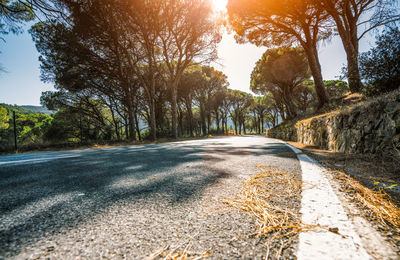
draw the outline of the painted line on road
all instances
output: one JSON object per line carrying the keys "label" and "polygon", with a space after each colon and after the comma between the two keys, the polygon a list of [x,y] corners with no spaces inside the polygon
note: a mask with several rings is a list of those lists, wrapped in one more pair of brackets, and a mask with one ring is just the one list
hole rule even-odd
{"label": "painted line on road", "polygon": [[[176,142],[171,143],[153,144],[149,145],[149,147],[143,146],[134,146],[116,147],[95,149],[75,150],[70,151],[73,152],[84,152],[88,154],[93,152],[110,151],[123,151],[125,150],[131,152],[142,152],[158,150],[173,147],[174,149],[178,148],[180,149],[191,150],[201,148],[202,145],[216,140],[204,139],[206,140],[195,140]],[[37,163],[66,158],[73,158],[81,156],[81,155],[70,155],[49,157],[26,159],[22,159],[24,158],[23,154],[22,156],[15,157],[15,155],[12,155],[14,160],[0,161],[0,165],[4,165],[30,163]],[[200,141],[202,144],[197,147],[187,147],[186,144],[197,143]]]}
{"label": "painted line on road", "polygon": [[71,158],[75,158],[80,156],[78,155],[72,155],[70,156],[60,156],[54,157],[40,158],[30,159],[20,160],[6,161],[0,162],[0,165],[16,164],[20,164],[30,162],[35,162],[35,163],[39,162],[43,162],[60,159]]}
{"label": "painted line on road", "polygon": [[363,246],[359,235],[356,233],[352,223],[349,219],[340,201],[335,193],[326,176],[326,170],[316,161],[310,157],[304,154],[298,149],[293,147],[286,143],[280,141],[289,147],[296,153],[302,169],[302,191],[301,210],[303,223],[313,225],[319,225],[333,229],[338,231],[338,233],[330,232],[327,228],[309,231],[300,233],[299,240],[299,246],[297,256],[299,260],[308,259],[371,259]]}
{"label": "painted line on road", "polygon": [[[37,163],[66,158],[72,158],[81,157],[81,153],[80,155],[67,155],[63,156],[45,157],[34,158],[30,159],[14,158],[14,160],[4,161],[0,161],[0,166],[4,165],[15,164],[33,163]],[[168,148],[167,146],[153,147],[144,148],[140,147],[136,147],[132,146],[133,147],[125,147],[124,149],[120,148],[110,148],[86,151],[89,155],[91,152],[112,151],[123,151],[125,150],[131,152],[143,152],[163,149],[164,148]],[[188,150],[194,149],[190,147],[185,147],[184,145],[176,146],[175,144],[173,148],[176,148]]]}

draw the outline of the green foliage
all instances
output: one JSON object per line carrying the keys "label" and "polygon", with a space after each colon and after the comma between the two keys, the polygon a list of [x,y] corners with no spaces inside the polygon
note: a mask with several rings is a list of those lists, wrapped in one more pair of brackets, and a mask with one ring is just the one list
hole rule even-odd
{"label": "green foliage", "polygon": [[72,139],[79,137],[79,123],[79,117],[69,109],[64,109],[59,111],[55,114],[51,124],[45,134],[45,138],[50,141],[54,143],[63,143],[67,142]]}
{"label": "green foliage", "polygon": [[1,106],[0,107],[0,130],[3,129],[7,129],[9,126],[9,117],[8,117],[6,108],[5,108]]}
{"label": "green foliage", "polygon": [[21,144],[28,145],[43,142],[43,136],[51,124],[52,120],[51,116],[43,114],[30,114],[26,115],[18,115],[16,119],[17,130],[18,134],[18,140]]}
{"label": "green foliage", "polygon": [[369,51],[362,54],[360,58],[360,69],[363,80],[366,84],[364,90],[368,96],[372,96],[391,91],[400,87],[400,32],[399,28],[391,28],[383,33],[383,34],[377,37],[376,42],[376,46]]}
{"label": "green foliage", "polygon": [[[229,21],[231,27],[236,33],[235,38],[239,41],[244,42],[248,41],[259,46],[261,45],[269,47],[282,47],[301,46],[305,51],[304,53],[307,58],[313,77],[316,82],[316,91],[319,102],[318,107],[321,108],[328,100],[323,84],[323,79],[319,62],[317,46],[318,41],[330,38],[334,29],[331,25],[331,18],[322,10],[316,7],[314,1],[289,1],[277,0],[259,1],[237,0],[230,0],[227,5]],[[290,103],[290,101],[286,101],[287,111],[289,117],[295,117],[295,110]]]}
{"label": "green foliage", "polygon": [[350,91],[350,89],[347,83],[347,82],[339,80],[331,80],[329,81],[324,81],[324,84],[325,86],[329,97],[334,99],[343,97],[346,93]]}
{"label": "green foliage", "polygon": [[306,55],[303,49],[299,48],[290,48],[282,47],[280,48],[270,49],[265,52],[262,57],[257,63],[251,75],[251,90],[256,93],[263,94],[270,93],[274,96],[275,102],[284,104],[289,118],[295,117],[297,113],[294,98],[294,91],[306,80],[311,76]]}
{"label": "green foliage", "polygon": [[295,103],[298,109],[299,109],[304,113],[310,108],[314,107],[317,103],[317,97],[316,95],[314,82],[311,80],[306,80],[294,90],[294,94],[293,95]]}
{"label": "green foliage", "polygon": [[17,141],[20,148],[33,145],[39,145],[46,143],[45,135],[52,123],[53,118],[49,115],[41,113],[36,113],[32,111],[13,105],[2,104],[0,107],[0,126],[2,122],[4,128],[0,127],[0,151],[8,151],[13,149],[14,145],[14,124],[12,114],[14,111],[16,115],[16,121]]}
{"label": "green foliage", "polygon": [[34,19],[34,15],[31,6],[27,1],[9,0],[0,0],[0,34],[8,34],[9,32],[17,34],[21,32],[21,23],[32,20]]}

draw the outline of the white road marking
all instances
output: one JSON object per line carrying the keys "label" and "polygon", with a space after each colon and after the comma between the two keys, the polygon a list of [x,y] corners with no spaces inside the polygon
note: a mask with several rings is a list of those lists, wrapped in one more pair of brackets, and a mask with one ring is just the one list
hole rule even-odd
{"label": "white road marking", "polygon": [[[299,246],[297,256],[299,260],[308,259],[371,259],[362,244],[360,237],[356,232],[337,196],[334,192],[328,180],[325,176],[326,170],[320,166],[315,160],[304,154],[299,150],[291,146],[284,142],[281,142],[288,146],[296,153],[301,165],[302,171],[302,195],[301,206],[302,220],[304,224],[320,225],[326,228],[299,233]],[[329,228],[339,231],[338,233],[330,232]]]}
{"label": "white road marking", "polygon": [[70,156],[60,156],[41,158],[37,158],[20,160],[2,161],[1,160],[0,165],[16,164],[29,163],[36,163],[43,162],[60,159],[69,158],[75,158],[80,156],[78,155],[72,155]]}
{"label": "white road marking", "polygon": [[[135,146],[113,147],[109,148],[97,149],[73,150],[67,152],[72,154],[70,155],[56,155],[60,152],[54,152],[54,156],[52,156],[51,152],[46,152],[47,157],[39,157],[44,155],[41,153],[33,154],[9,155],[3,156],[2,159],[10,158],[12,160],[0,160],[0,166],[5,165],[15,165],[27,163],[37,163],[60,159],[69,158],[75,158],[81,156],[81,153],[89,154],[93,152],[110,151],[118,151],[141,152],[156,150],[159,150],[165,148],[172,148],[187,149],[191,150],[194,147],[186,147],[186,144],[197,143],[201,142],[201,143],[205,144],[209,142],[213,142],[216,140],[210,139],[206,139],[202,140],[194,140],[177,142],[158,144]],[[76,153],[80,153],[78,155],[72,153]],[[195,148],[199,148],[200,146]]]}

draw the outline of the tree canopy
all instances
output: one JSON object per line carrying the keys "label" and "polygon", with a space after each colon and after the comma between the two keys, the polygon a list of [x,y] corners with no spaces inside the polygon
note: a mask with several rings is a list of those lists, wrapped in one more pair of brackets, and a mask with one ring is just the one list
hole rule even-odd
{"label": "tree canopy", "polygon": [[314,0],[315,6],[318,9],[324,10],[328,13],[335,23],[337,32],[341,38],[347,57],[347,73],[350,90],[353,92],[359,92],[361,89],[361,85],[358,58],[359,58],[359,41],[369,32],[381,26],[391,24],[400,20],[400,17],[396,0]]}
{"label": "tree canopy", "polygon": [[8,117],[6,108],[5,108],[2,106],[0,106],[0,129],[7,129],[9,126],[9,122],[8,124],[9,118],[10,117]]}
{"label": "tree canopy", "polygon": [[274,0],[259,1],[255,0],[229,0],[228,5],[228,12],[230,24],[236,33],[236,38],[241,42],[248,41],[255,44],[269,47],[278,46],[285,46],[290,47],[296,45],[300,45],[304,50],[307,57],[314,80],[319,102],[319,107],[322,107],[328,100],[324,85],[318,56],[317,43],[322,39],[328,38],[331,34],[332,30],[330,19],[327,13],[323,9],[314,8],[312,1],[307,1],[286,0],[282,1]]}
{"label": "tree canopy", "polygon": [[376,46],[369,51],[362,54],[360,58],[360,65],[362,78],[366,84],[365,89],[368,95],[375,95],[396,89],[400,87],[400,32],[399,28],[390,28],[381,35],[376,38]]}
{"label": "tree canopy", "polygon": [[297,114],[293,95],[296,88],[297,88],[306,80],[311,77],[307,59],[303,49],[299,48],[292,48],[280,47],[282,48],[270,49],[265,52],[262,57],[257,63],[252,73],[251,82],[251,89],[256,92],[265,94],[269,92],[278,100],[282,97],[282,101],[285,105],[289,118],[294,118]]}

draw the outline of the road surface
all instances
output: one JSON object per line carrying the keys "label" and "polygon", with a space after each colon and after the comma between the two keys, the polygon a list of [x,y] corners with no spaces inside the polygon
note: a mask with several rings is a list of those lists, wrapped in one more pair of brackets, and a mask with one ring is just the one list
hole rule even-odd
{"label": "road surface", "polygon": [[[213,259],[226,258],[262,259],[268,253],[264,241],[249,235],[255,233],[255,223],[250,214],[230,208],[222,203],[223,199],[235,197],[244,181],[259,171],[256,165],[273,165],[277,170],[292,173],[294,179],[301,180],[307,167],[307,158],[288,156],[292,149],[279,141],[259,136],[217,138],[151,145],[53,152],[0,156],[0,258],[50,258],[57,259],[86,258],[141,259],[162,248],[168,250],[175,247],[184,248],[189,245],[192,253],[208,252]],[[283,258],[307,258],[308,244],[314,242],[306,235],[293,242],[283,252]],[[319,210],[308,207],[294,195],[287,202],[300,211]],[[356,250],[362,257],[365,252],[357,237]]]}

